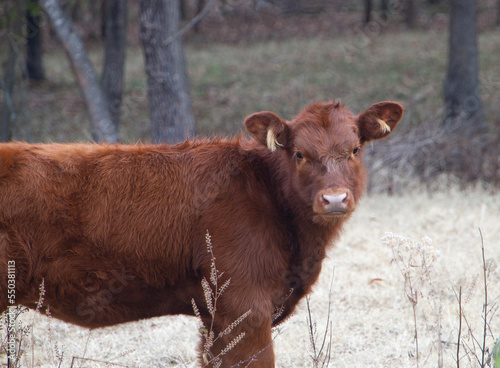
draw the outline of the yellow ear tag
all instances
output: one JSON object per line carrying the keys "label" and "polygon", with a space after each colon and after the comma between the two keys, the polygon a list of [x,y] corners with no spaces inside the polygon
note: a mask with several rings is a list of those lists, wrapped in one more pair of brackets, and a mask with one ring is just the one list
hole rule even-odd
{"label": "yellow ear tag", "polygon": [[277,148],[278,147],[282,147],[284,146],[277,141],[273,131],[269,128],[267,132],[266,141],[267,146],[271,152],[274,152]]}
{"label": "yellow ear tag", "polygon": [[391,129],[389,125],[383,120],[379,118],[376,119],[379,124],[380,124],[381,128],[381,129],[384,134],[387,133],[391,132]]}

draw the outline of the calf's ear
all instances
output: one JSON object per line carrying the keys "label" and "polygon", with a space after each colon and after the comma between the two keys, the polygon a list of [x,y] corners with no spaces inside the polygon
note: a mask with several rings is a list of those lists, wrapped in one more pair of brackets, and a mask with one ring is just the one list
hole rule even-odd
{"label": "calf's ear", "polygon": [[358,116],[358,125],[362,141],[367,141],[384,138],[390,134],[394,129],[403,116],[403,108],[399,103],[388,101],[384,101],[372,105]]}
{"label": "calf's ear", "polygon": [[288,143],[289,128],[285,121],[272,112],[265,111],[252,114],[245,119],[244,124],[247,131],[259,142],[265,146],[267,146],[269,150],[274,151],[278,148],[286,147]]}

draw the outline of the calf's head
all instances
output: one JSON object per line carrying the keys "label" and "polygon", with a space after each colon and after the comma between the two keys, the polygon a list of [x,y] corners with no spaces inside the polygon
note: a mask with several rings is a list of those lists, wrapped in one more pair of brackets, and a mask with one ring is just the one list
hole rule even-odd
{"label": "calf's head", "polygon": [[319,103],[308,106],[288,123],[272,112],[260,112],[248,116],[244,123],[247,130],[255,139],[286,162],[288,180],[287,189],[296,193],[293,198],[307,208],[312,220],[318,223],[331,222],[352,212],[364,188],[364,170],[361,159],[364,144],[369,141],[384,138],[392,132],[402,117],[403,109],[401,105],[395,102],[380,102],[372,105],[359,115],[354,115],[341,104],[334,102],[330,103]]}

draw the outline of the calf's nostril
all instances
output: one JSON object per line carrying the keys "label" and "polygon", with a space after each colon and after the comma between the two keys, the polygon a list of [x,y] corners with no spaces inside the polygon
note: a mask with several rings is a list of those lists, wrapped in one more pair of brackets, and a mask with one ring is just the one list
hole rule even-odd
{"label": "calf's nostril", "polygon": [[323,193],[322,197],[323,203],[326,205],[330,204],[330,202],[327,197],[329,196],[325,196]]}

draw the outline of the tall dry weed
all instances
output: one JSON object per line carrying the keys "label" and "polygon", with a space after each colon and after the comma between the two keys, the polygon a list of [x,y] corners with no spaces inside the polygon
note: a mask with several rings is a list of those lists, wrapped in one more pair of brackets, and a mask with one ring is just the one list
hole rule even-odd
{"label": "tall dry weed", "polygon": [[[404,280],[403,285],[404,293],[412,308],[415,350],[415,362],[417,367],[422,366],[422,356],[431,357],[430,346],[421,346],[419,342],[421,327],[426,326],[425,322],[428,317],[425,312],[419,313],[420,306],[419,302],[424,296],[429,303],[435,319],[434,328],[436,334],[434,344],[437,348],[437,367],[444,367],[443,358],[445,347],[455,346],[455,356],[456,367],[485,368],[499,367],[499,342],[495,340],[492,328],[492,321],[499,308],[498,297],[492,302],[488,292],[489,275],[493,261],[486,258],[483,240],[481,235],[481,250],[482,258],[481,271],[466,288],[459,287],[458,292],[454,290],[458,305],[458,320],[456,326],[453,326],[448,338],[444,338],[444,333],[441,321],[442,315],[442,299],[443,291],[433,283],[433,269],[440,256],[440,252],[432,246],[432,240],[425,236],[420,242],[397,234],[387,233],[382,239],[383,243],[391,247],[393,255],[392,261],[397,267]],[[482,292],[483,301],[481,313],[468,309],[475,294]],[[481,323],[477,323],[478,318],[471,318],[480,314]],[[456,332],[456,340],[451,337]]]}
{"label": "tall dry weed", "polygon": [[224,273],[217,270],[216,263],[216,259],[213,252],[211,237],[207,229],[205,238],[207,251],[210,255],[211,259],[210,278],[210,282],[204,277],[201,282],[204,293],[204,297],[207,309],[210,315],[210,325],[207,326],[204,321],[194,298],[191,299],[194,313],[200,322],[200,332],[204,340],[202,356],[204,366],[212,365],[215,368],[221,367],[222,361],[222,357],[239,344],[244,337],[246,333],[242,332],[234,338],[218,353],[213,353],[212,350],[216,342],[224,337],[229,335],[239,324],[251,314],[251,309],[244,313],[222,331],[215,335],[214,326],[217,315],[216,316],[218,302],[225,290],[229,287],[231,279],[229,278],[219,286],[220,281]]}
{"label": "tall dry weed", "polygon": [[[440,257],[440,252],[435,248],[431,246],[433,240],[425,236],[421,241],[416,241],[394,233],[388,233],[382,238],[382,242],[391,248],[393,256],[392,261],[398,268],[404,280],[404,292],[412,308],[413,316],[415,351],[416,364],[417,368],[420,366],[419,328],[418,317],[418,307],[419,299],[423,294],[424,285],[429,284],[431,293],[435,294],[435,290],[432,284],[432,270],[434,262]],[[438,327],[438,341],[441,341],[441,331]],[[438,314],[438,326],[440,318]]]}

